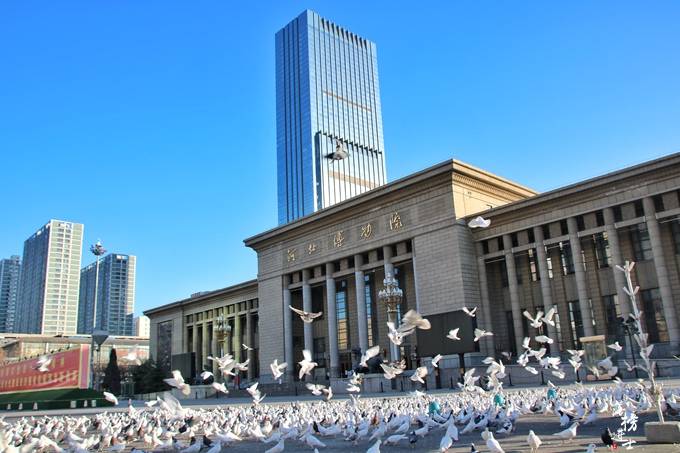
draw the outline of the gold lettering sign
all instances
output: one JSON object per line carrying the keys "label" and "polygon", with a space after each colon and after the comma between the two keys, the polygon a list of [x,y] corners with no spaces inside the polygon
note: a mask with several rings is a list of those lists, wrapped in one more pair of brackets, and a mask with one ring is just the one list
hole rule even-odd
{"label": "gold lettering sign", "polygon": [[288,249],[287,252],[287,261],[290,262],[294,262],[296,258],[296,249]]}
{"label": "gold lettering sign", "polygon": [[334,246],[338,248],[341,247],[344,243],[345,238],[342,230],[339,231],[334,234]]}
{"label": "gold lettering sign", "polygon": [[372,225],[371,223],[367,223],[366,225],[361,226],[361,232],[360,234],[361,238],[366,239],[370,238],[372,235]]}
{"label": "gold lettering sign", "polygon": [[316,243],[310,243],[307,248],[308,254],[310,255],[314,253],[317,249],[317,247]]}
{"label": "gold lettering sign", "polygon": [[390,215],[389,223],[390,225],[390,230],[397,230],[402,228],[403,224],[400,216],[398,212],[395,211],[395,212]]}

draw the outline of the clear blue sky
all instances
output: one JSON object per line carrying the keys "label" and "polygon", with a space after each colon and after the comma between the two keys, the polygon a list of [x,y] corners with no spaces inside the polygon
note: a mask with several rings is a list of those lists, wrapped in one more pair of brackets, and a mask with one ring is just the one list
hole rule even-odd
{"label": "clear blue sky", "polygon": [[[453,156],[541,191],[680,150],[680,2],[507,2],[441,1],[414,8],[414,2],[376,1],[243,2],[205,1],[28,2],[11,0],[0,3],[0,165],[2,188],[0,199],[0,257],[21,253],[24,240],[51,217],[85,223],[86,245],[101,238],[109,250],[138,255],[137,312],[188,296],[192,292],[227,286],[256,276],[256,256],[241,240],[276,225],[274,33],[307,7],[377,43],[389,180],[395,179]],[[89,252],[83,256],[83,266],[93,260]]]}

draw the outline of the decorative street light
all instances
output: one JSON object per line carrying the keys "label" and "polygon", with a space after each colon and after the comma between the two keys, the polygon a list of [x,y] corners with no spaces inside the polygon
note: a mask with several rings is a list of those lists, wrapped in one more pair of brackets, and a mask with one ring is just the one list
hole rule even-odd
{"label": "decorative street light", "polygon": [[[403,298],[403,291],[399,288],[397,280],[392,275],[388,273],[383,281],[384,288],[378,292],[378,299],[387,307],[388,321],[396,324],[396,315]],[[399,351],[396,345],[390,341],[390,353],[393,361],[399,360]]]}
{"label": "decorative street light", "polygon": [[101,366],[101,348],[102,344],[106,341],[109,335],[108,332],[101,330],[93,330],[91,337],[92,337],[92,344],[90,354],[91,381],[91,385],[93,389],[99,390],[99,378],[98,374],[95,374],[94,358],[95,346],[97,353],[97,366]]}
{"label": "decorative street light", "polygon": [[215,319],[214,326],[214,330],[221,339],[222,347],[222,357],[227,353],[227,347],[232,329],[231,324],[230,326],[227,319],[221,312]]}

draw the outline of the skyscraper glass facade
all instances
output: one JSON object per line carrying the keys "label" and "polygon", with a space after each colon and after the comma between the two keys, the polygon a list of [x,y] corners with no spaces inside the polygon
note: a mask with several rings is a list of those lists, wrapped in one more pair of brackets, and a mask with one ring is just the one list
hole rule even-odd
{"label": "skyscraper glass facade", "polygon": [[96,268],[96,263],[90,264],[81,270],[78,324],[78,333],[87,334],[91,333],[95,325],[94,318],[96,314],[96,329],[106,330],[110,335],[124,335],[129,336],[135,334],[134,319],[136,256],[112,253],[100,259],[98,281],[96,313],[94,307]]}
{"label": "skyscraper glass facade", "polygon": [[75,334],[77,329],[78,296],[80,281],[80,272],[83,232],[84,226],[81,224],[58,220],[51,220],[25,241],[24,246],[15,331],[22,333],[39,333],[49,335],[66,334]]}
{"label": "skyscraper glass facade", "polygon": [[372,189],[386,183],[383,136],[376,47],[374,43],[358,36],[310,11],[305,11],[276,34],[277,179],[279,224],[286,223]]}
{"label": "skyscraper glass facade", "polygon": [[19,256],[15,255],[7,259],[0,260],[0,332],[14,332],[14,328],[16,309],[16,305],[18,294],[21,263]]}

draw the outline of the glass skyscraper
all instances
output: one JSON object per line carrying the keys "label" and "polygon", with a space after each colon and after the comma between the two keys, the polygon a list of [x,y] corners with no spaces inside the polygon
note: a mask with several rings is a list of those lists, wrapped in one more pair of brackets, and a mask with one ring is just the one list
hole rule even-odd
{"label": "glass skyscraper", "polygon": [[386,177],[376,45],[369,41],[321,17],[308,9],[276,33],[277,186],[278,190],[278,224],[286,223],[372,189],[385,183]]}
{"label": "glass skyscraper", "polygon": [[0,260],[0,332],[14,332],[14,328],[16,309],[16,304],[18,297],[19,282],[21,265],[20,256],[14,255],[9,258]]}
{"label": "glass skyscraper", "polygon": [[[100,260],[99,267],[99,281],[97,290],[96,323],[96,329],[106,330],[110,335],[121,335],[132,336],[135,330],[134,320],[136,257],[132,255],[110,253]],[[94,306],[96,263],[92,263],[81,270],[78,321],[78,333],[89,334],[93,331],[95,313]]]}
{"label": "glass skyscraper", "polygon": [[25,241],[24,245],[18,302],[15,326],[15,332],[24,333],[36,333],[48,335],[66,334],[76,334],[77,326],[78,296],[80,281],[80,273],[83,233],[84,226],[81,224],[58,220],[51,220]]}

